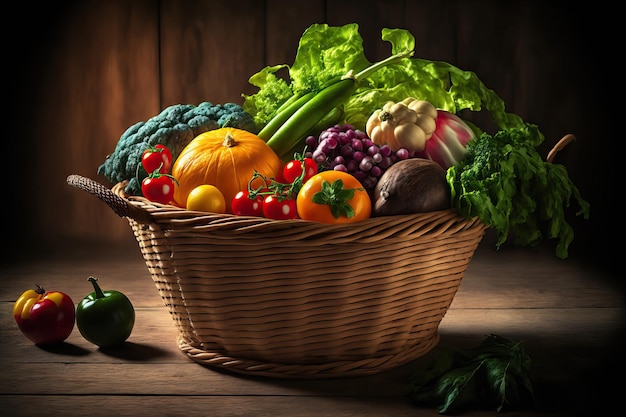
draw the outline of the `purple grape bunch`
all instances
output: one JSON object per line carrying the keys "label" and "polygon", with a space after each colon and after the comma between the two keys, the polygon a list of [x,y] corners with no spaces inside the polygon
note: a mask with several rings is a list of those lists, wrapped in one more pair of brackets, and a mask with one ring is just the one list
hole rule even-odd
{"label": "purple grape bunch", "polygon": [[402,148],[394,152],[388,145],[378,145],[369,138],[366,133],[349,124],[343,124],[331,127],[321,132],[319,137],[309,136],[305,139],[306,148],[305,157],[310,157],[325,168],[346,172],[356,177],[368,191],[372,191],[375,187],[383,173],[395,162],[413,157],[414,153]]}

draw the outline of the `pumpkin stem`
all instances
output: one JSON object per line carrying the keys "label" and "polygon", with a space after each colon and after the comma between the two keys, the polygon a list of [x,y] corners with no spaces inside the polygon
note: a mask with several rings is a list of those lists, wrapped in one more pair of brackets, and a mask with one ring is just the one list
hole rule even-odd
{"label": "pumpkin stem", "polygon": [[230,147],[234,147],[236,145],[236,141],[234,137],[229,133],[226,133],[226,135],[222,144],[222,146],[230,148]]}

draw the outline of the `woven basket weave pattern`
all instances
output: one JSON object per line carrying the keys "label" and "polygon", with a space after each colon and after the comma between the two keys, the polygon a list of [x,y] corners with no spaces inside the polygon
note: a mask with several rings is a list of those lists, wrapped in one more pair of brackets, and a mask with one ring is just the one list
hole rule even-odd
{"label": "woven basket weave pattern", "polygon": [[361,225],[328,226],[306,222],[281,222],[221,215],[196,215],[184,217],[179,209],[169,210],[133,197],[133,202],[151,213],[158,227],[146,225],[130,220],[155,283],[173,317],[183,343],[194,349],[262,363],[315,367],[322,364],[372,360],[376,358],[388,358],[387,367],[395,367],[394,358],[400,362],[412,359],[430,350],[438,341],[437,329],[452,301],[483,232],[482,227],[459,217],[452,211],[435,212],[424,215],[369,220]]}
{"label": "woven basket weave pattern", "polygon": [[122,183],[106,191],[87,182],[75,185],[97,195],[129,221],[153,281],[176,326],[179,347],[187,356],[201,364],[247,374],[286,378],[325,378],[374,374],[391,369],[428,353],[439,341],[438,328],[456,293],[470,261],[487,228],[480,221],[462,218],[453,210],[371,219],[356,224],[330,225],[304,221],[279,221],[262,218],[192,212],[171,206],[152,203],[143,198],[125,196]]}

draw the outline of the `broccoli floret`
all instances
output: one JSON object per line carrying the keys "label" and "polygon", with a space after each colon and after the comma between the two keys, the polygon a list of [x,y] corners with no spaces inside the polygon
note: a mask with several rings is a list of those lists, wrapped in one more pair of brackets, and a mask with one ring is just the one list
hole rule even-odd
{"label": "broccoli floret", "polygon": [[249,131],[256,134],[258,129],[253,117],[239,105],[235,103],[215,104],[204,102],[197,106],[185,104],[177,104],[166,108],[157,115],[144,122],[139,122],[129,127],[121,136],[112,154],[108,155],[103,163],[98,169],[98,174],[104,175],[112,184],[128,180],[125,190],[129,195],[141,195],[141,181],[148,175],[141,165],[141,157],[144,150],[157,144],[163,144],[169,148],[175,160],[186,145],[196,136],[207,131],[225,127],[233,127]]}

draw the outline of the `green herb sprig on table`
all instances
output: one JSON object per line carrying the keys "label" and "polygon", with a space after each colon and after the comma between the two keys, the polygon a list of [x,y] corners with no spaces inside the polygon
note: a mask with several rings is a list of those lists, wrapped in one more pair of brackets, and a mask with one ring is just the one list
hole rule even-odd
{"label": "green herb sprig on table", "polygon": [[473,407],[495,406],[498,413],[508,408],[520,408],[534,405],[535,399],[530,374],[531,359],[520,343],[491,333],[479,346],[463,351],[456,351],[449,349],[443,349],[437,352],[430,367],[412,376],[408,395],[412,402],[419,405],[430,404],[438,404],[438,413],[449,414],[460,412]]}

